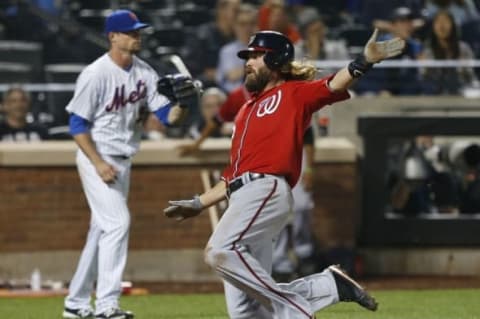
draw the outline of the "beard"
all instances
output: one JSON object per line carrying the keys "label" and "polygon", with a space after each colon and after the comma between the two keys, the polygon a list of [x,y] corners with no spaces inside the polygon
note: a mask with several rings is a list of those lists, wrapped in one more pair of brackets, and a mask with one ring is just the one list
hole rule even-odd
{"label": "beard", "polygon": [[271,76],[272,72],[265,66],[264,66],[259,69],[257,74],[253,72],[247,75],[245,79],[245,86],[247,90],[251,93],[259,93],[263,91],[263,90],[271,79]]}

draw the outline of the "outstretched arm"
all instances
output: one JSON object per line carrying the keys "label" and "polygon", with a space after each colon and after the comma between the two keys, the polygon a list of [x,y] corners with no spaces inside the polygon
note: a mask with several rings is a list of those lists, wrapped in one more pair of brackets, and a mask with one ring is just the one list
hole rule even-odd
{"label": "outstretched arm", "polygon": [[399,55],[403,50],[405,46],[405,41],[399,38],[395,38],[390,40],[377,42],[376,40],[378,35],[378,29],[375,30],[367,43],[364,49],[363,55],[357,58],[346,67],[337,72],[336,74],[329,83],[330,89],[334,92],[343,91],[349,88],[354,83],[355,79],[360,77],[371,68],[373,64],[381,62],[383,60]]}

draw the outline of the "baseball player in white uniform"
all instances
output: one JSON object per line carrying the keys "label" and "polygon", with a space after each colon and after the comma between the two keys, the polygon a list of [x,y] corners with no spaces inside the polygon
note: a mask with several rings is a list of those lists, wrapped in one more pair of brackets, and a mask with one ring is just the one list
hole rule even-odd
{"label": "baseball player in white uniform", "polygon": [[[110,43],[109,51],[87,66],[81,73],[77,81],[74,96],[66,108],[70,115],[70,131],[79,147],[76,158],[76,162],[84,191],[91,211],[90,227],[85,245],[76,271],[70,284],[69,293],[65,300],[63,318],[111,318],[120,319],[133,318],[132,312],[120,310],[121,278],[126,264],[130,218],[127,202],[132,157],[139,148],[142,126],[141,116],[147,108],[152,112],[165,124],[174,124],[181,118],[186,108],[192,105],[198,93],[190,78],[179,76],[169,76],[159,79],[154,69],[135,55],[141,48],[140,30],[149,26],[140,22],[133,12],[125,10],[117,10],[107,17],[105,27]],[[95,311],[91,307],[90,299],[95,279],[97,281]]]}

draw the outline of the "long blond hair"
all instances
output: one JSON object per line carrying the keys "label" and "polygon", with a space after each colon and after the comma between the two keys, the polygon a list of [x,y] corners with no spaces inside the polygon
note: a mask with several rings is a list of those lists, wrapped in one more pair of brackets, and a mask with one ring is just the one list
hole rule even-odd
{"label": "long blond hair", "polygon": [[317,72],[317,68],[310,62],[306,61],[298,61],[294,60],[283,67],[280,71],[281,75],[287,80],[291,80],[308,81],[314,80]]}

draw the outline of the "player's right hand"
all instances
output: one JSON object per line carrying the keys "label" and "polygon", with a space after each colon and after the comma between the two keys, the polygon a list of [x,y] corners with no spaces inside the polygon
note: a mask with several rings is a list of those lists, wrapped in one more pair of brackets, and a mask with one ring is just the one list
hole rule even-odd
{"label": "player's right hand", "polygon": [[95,166],[97,173],[102,179],[105,183],[110,184],[115,182],[118,173],[116,169],[110,164],[104,161],[98,162],[100,163],[95,164]]}
{"label": "player's right hand", "polygon": [[170,206],[164,209],[163,211],[166,217],[170,218],[174,218],[179,221],[189,218],[194,217],[201,213],[204,207],[200,200],[199,196],[194,196],[194,198],[189,200],[177,200],[168,202]]}

